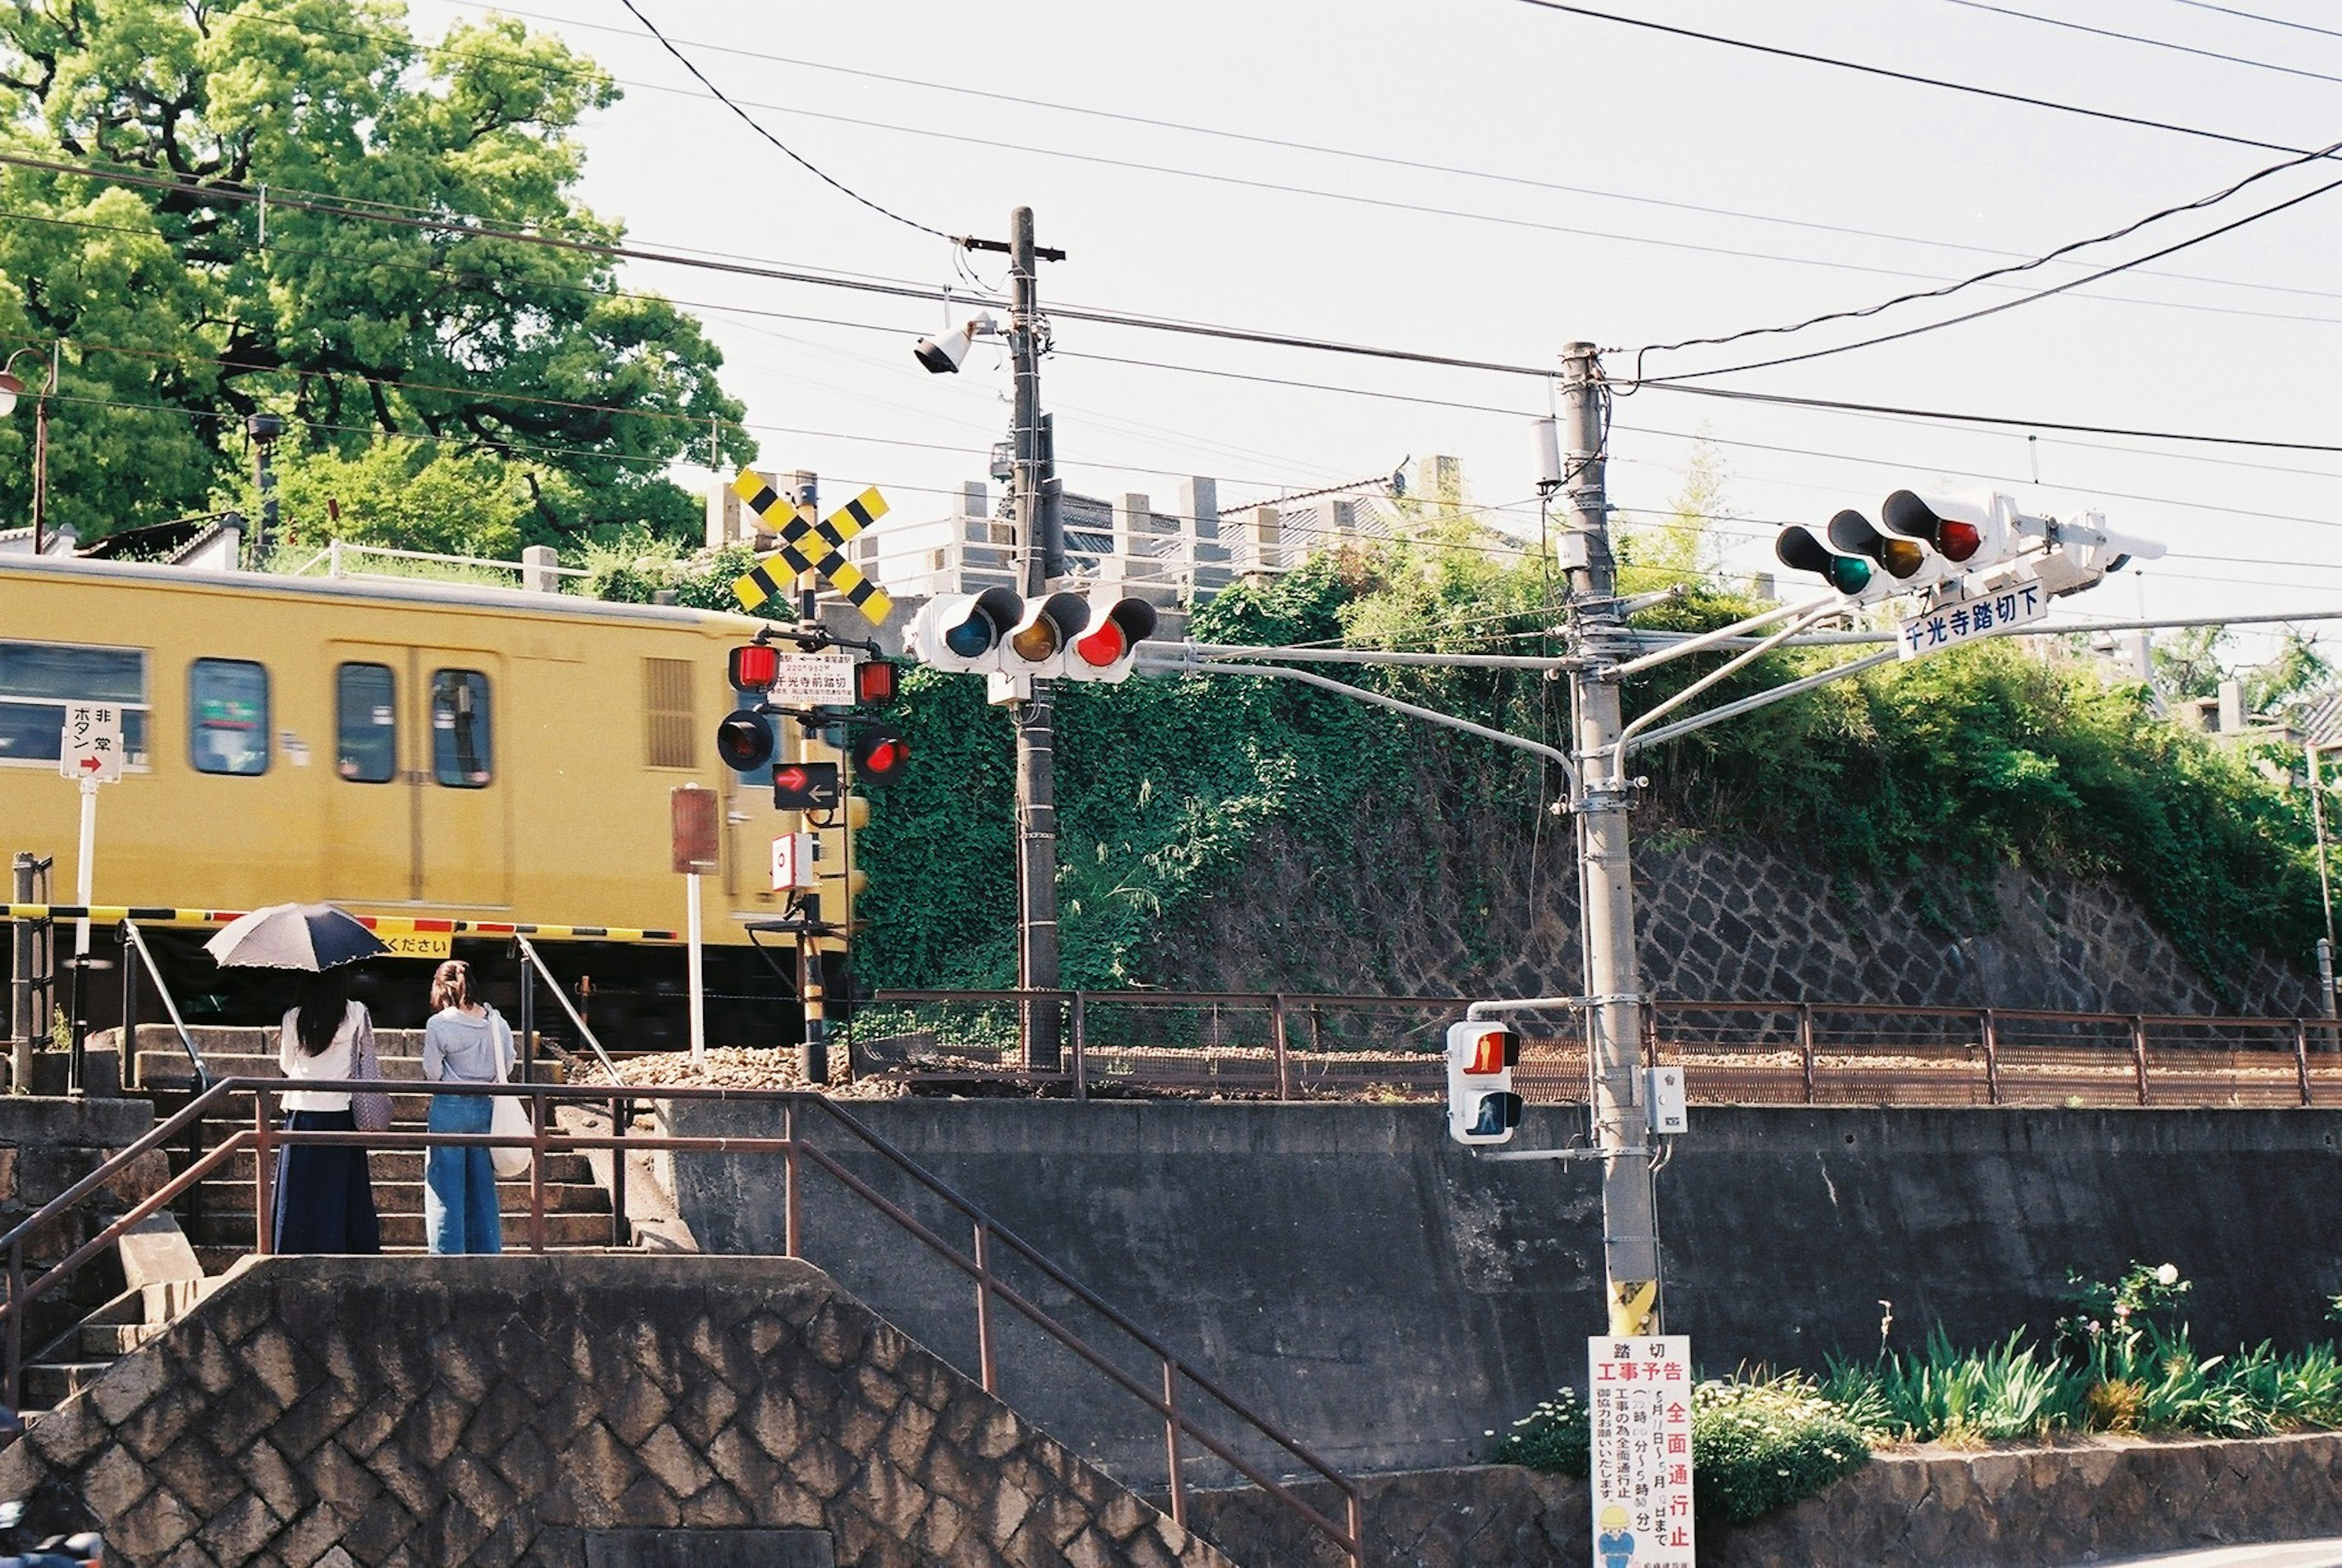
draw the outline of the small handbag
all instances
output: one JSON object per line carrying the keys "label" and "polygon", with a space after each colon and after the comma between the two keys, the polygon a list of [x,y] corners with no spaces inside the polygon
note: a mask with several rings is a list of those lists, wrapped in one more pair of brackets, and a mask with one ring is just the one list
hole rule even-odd
{"label": "small handbag", "polygon": [[[516,1096],[495,1096],[490,1131],[496,1136],[531,1138],[535,1135],[527,1101]],[[492,1167],[498,1179],[515,1179],[529,1173],[532,1150],[522,1146],[496,1146],[490,1149]],[[510,1041],[509,1028],[492,1007],[488,1013],[500,1037],[499,1047]],[[509,1083],[508,1071],[500,1070],[497,1082]],[[505,1060],[500,1048],[499,1062]]]}
{"label": "small handbag", "polygon": [[[351,1095],[351,1108],[356,1130],[372,1133],[387,1132],[393,1120],[390,1094],[381,1091],[354,1091]],[[357,1081],[380,1081],[383,1076],[369,1018],[360,1018],[354,1044],[352,1074]]]}

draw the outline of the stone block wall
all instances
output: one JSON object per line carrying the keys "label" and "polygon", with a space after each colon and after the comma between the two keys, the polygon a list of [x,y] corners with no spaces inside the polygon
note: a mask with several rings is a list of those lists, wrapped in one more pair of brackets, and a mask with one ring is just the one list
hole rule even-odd
{"label": "stone block wall", "polygon": [[[5,1233],[150,1130],[154,1124],[153,1106],[145,1100],[0,1095],[0,1233]],[[27,1270],[37,1270],[60,1260],[169,1179],[166,1157],[157,1149],[115,1177],[94,1200],[29,1236],[25,1256]],[[122,1288],[120,1271],[108,1257],[83,1269],[63,1292],[35,1299],[28,1312],[25,1343],[28,1352],[37,1348]]]}
{"label": "stone block wall", "polygon": [[[2279,954],[2261,954],[2228,982],[2225,1001],[2119,886],[2006,871],[1988,908],[1960,916],[1952,930],[1927,915],[1916,893],[1860,881],[1840,884],[1786,843],[1657,830],[1638,821],[1634,876],[1644,990],[1663,999],[1843,1002],[2096,1012],[2315,1015],[2315,975]],[[1286,842],[1272,844],[1183,929],[1165,931],[1144,968],[1150,983],[1166,988],[1532,996],[1581,992],[1577,882],[1572,831],[1566,820],[1446,822],[1426,812],[1362,821],[1346,858]]]}
{"label": "stone block wall", "polygon": [[[1700,1523],[1697,1557],[1710,1568],[2047,1568],[2207,1546],[2304,1539],[2342,1533],[2342,1433],[2233,1441],[2120,1442],[1965,1453],[1927,1450],[1888,1453],[1804,1502],[1745,1525]],[[1363,1477],[1368,1568],[1591,1568],[1587,1483],[1503,1465],[1402,1473]],[[1191,1493],[1187,1518],[1242,1563],[1293,1568],[1341,1568],[1341,1559],[1297,1530],[1256,1489]],[[1330,1488],[1300,1487],[1320,1507],[1332,1502]]]}
{"label": "stone block wall", "polygon": [[260,1258],[0,1454],[0,1496],[69,1490],[84,1499],[122,1561],[181,1568],[250,1563],[285,1568],[527,1563],[581,1568],[607,1532],[805,1529],[826,1532],[841,1568],[1226,1568],[1227,1561],[924,1350],[810,1266],[784,1259],[573,1254],[552,1257]]}

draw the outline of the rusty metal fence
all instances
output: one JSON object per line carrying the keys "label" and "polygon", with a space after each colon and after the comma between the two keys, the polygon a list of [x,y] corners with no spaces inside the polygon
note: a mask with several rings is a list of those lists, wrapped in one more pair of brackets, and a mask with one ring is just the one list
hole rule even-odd
{"label": "rusty metal fence", "polygon": [[[1646,1009],[1646,1061],[1683,1066],[1691,1099],[1708,1104],[2230,1107],[2342,1105],[2342,1027],[2327,1019],[2099,1014],[2008,1009],[1661,999]],[[1244,993],[881,991],[855,1023],[857,1068],[930,1084],[1037,1089],[1083,1098],[1136,1094],[1289,1101],[1326,1098],[1436,1099],[1444,1093],[1444,1028],[1462,1017],[1470,997]],[[1515,1085],[1532,1103],[1584,1104],[1588,1075],[1584,1044],[1573,1017],[1553,1012],[1518,1019],[1525,1039]],[[1055,1069],[1025,1063],[1018,1048],[1020,1016],[1032,1007],[1054,1010],[1066,1050]]]}

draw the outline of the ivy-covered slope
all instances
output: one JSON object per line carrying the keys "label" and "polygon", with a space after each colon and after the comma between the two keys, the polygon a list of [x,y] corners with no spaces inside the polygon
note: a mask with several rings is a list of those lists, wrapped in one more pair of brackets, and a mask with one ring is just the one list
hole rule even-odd
{"label": "ivy-covered slope", "polygon": [[[2040,660],[2009,644],[1993,644],[1840,683],[1646,754],[1635,768],[1651,778],[1637,830],[1758,834],[1847,879],[1924,880],[1939,890],[1930,918],[1989,922],[1991,886],[2007,865],[2115,883],[2131,894],[2217,994],[2254,947],[2299,964],[2319,923],[2306,800],[2155,715],[2143,688],[2106,685],[2085,665]],[[1559,773],[1510,750],[1294,683],[1224,677],[1137,679],[1116,687],[1059,684],[1056,773],[1064,983],[1088,987],[1165,983],[1148,969],[1157,942],[1271,863],[1310,877],[1310,894],[1341,909],[1369,878],[1429,876],[1421,835],[1399,831],[1416,813],[1486,823],[1516,838],[1560,789]],[[980,681],[917,671],[905,684],[914,768],[878,802],[858,853],[869,877],[859,969],[879,986],[1009,984],[1014,972],[1013,739],[1006,714],[985,706]],[[1196,614],[1196,639],[1259,644],[1386,640],[1407,632],[1407,645],[1537,651],[1554,617],[1541,564],[1506,570],[1455,549],[1397,548],[1319,559],[1265,588],[1231,590]],[[1566,747],[1566,691],[1536,673],[1345,668],[1336,674],[1443,711]],[[1742,611],[1729,598],[1692,596],[1664,612],[1678,625],[1718,624]],[[1629,689],[1629,711],[1652,702],[1706,667],[1695,657]],[[1719,701],[1804,667],[1785,657],[1717,691]],[[1440,904],[1468,924],[1480,904],[1468,888]],[[1359,974],[1345,988],[1375,989],[1386,977]],[[1285,956],[1296,975],[1316,968],[1297,952]]]}

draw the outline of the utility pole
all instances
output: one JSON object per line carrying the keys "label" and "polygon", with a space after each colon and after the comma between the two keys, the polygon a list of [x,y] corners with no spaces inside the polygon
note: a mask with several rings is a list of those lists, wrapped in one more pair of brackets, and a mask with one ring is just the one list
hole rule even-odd
{"label": "utility pole", "polygon": [[[1034,678],[1016,700],[1018,919],[1018,988],[1026,991],[1055,991],[1059,981],[1052,699],[1049,682]],[[1012,298],[1009,340],[1014,366],[1014,492],[1021,592],[1029,603],[1047,594],[1050,564],[1062,559],[1062,542],[1048,538],[1042,491],[1041,416],[1038,399],[1040,343],[1034,215],[1028,206],[1012,212],[1010,245]],[[1028,998],[1022,1006],[1025,1066],[1031,1072],[1056,1072],[1062,1063],[1059,1021],[1054,1004]]]}
{"label": "utility pole", "polygon": [[1593,344],[1579,342],[1565,348],[1560,429],[1566,457],[1561,492],[1566,513],[1562,560],[1567,570],[1578,663],[1571,674],[1578,774],[1572,807],[1577,833],[1586,1034],[1596,1145],[1602,1159],[1604,1245],[1608,1333],[1638,1336],[1659,1333],[1660,1259],[1641,1056],[1643,999],[1639,993],[1626,817],[1630,783],[1620,774],[1621,690],[1614,671],[1622,624],[1608,533],[1604,460],[1607,393]]}
{"label": "utility pole", "polygon": [[[804,926],[798,935],[798,987],[803,1020],[803,1034],[798,1054],[799,1073],[806,1084],[816,1088],[826,1085],[829,1074],[824,961],[816,934],[823,914],[818,882],[801,894],[800,909]],[[819,625],[819,576],[811,571],[800,574],[796,584],[799,628]],[[790,490],[789,502],[800,514],[818,514],[818,476],[812,471],[796,471]],[[799,760],[809,760],[810,743],[802,724],[791,724],[791,746]],[[841,797],[838,809],[842,814],[850,808]]]}

